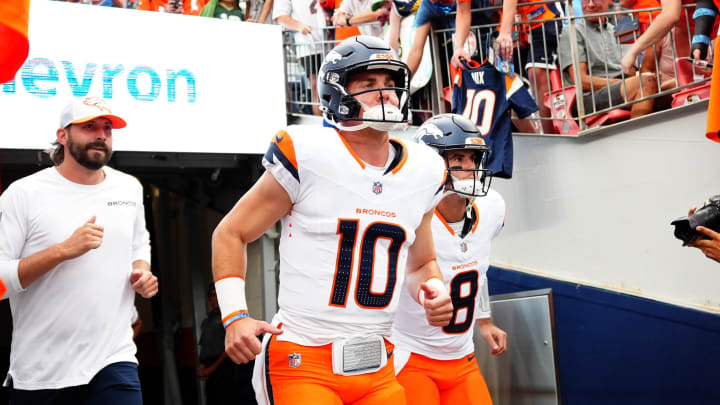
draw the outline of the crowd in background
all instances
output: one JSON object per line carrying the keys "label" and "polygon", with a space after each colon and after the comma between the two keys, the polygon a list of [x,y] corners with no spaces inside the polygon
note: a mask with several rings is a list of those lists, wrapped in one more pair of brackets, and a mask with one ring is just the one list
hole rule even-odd
{"label": "crowd in background", "polygon": [[[336,41],[358,34],[378,36],[387,40],[393,49],[410,67],[413,74],[424,75],[423,64],[429,49],[425,44],[431,27],[437,30],[456,30],[455,35],[439,41],[440,74],[446,94],[451,87],[453,69],[464,69],[461,59],[475,59],[482,64],[492,43],[496,44],[495,51],[511,62],[515,72],[522,77],[539,107],[542,127],[524,131],[554,133],[551,119],[557,118],[545,96],[561,87],[577,85],[586,93],[583,102],[585,114],[592,114],[618,105],[630,111],[629,116],[637,117],[671,106],[672,98],[668,91],[678,86],[676,60],[691,56],[691,50],[698,54],[694,58],[712,60],[710,42],[717,28],[709,29],[705,23],[698,33],[695,21],[711,14],[702,6],[685,8],[669,34],[664,34],[647,49],[632,45],[654,22],[666,25],[659,0],[578,0],[566,3],[540,0],[523,1],[507,0],[501,4],[493,4],[492,0],[462,0],[450,2],[443,0],[150,0],[79,0],[83,3],[256,22],[280,24],[288,33],[292,47],[286,46],[286,59],[302,67],[299,74],[305,82],[303,93],[307,92],[307,100],[301,108],[289,108],[291,112],[319,115],[319,104],[315,92],[316,74],[325,53]],[[622,12],[615,15],[576,19],[578,51],[577,66],[572,58],[566,15],[577,15]],[[407,17],[414,17],[414,36],[401,38],[401,26]],[[568,107],[568,113],[578,117],[578,101]],[[413,106],[421,105],[427,94],[417,93]],[[298,74],[296,70],[287,68],[289,77]],[[699,75],[710,76],[706,67]],[[288,98],[295,97],[290,88]],[[429,77],[421,85],[428,85]]]}

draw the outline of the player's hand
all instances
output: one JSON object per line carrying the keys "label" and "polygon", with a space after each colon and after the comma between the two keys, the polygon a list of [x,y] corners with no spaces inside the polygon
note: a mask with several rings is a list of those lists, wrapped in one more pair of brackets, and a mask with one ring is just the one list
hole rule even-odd
{"label": "player's hand", "polygon": [[470,56],[468,52],[462,47],[459,48],[455,48],[451,61],[452,65],[457,69],[464,70],[464,66],[461,62],[461,58],[468,62],[470,60]]}
{"label": "player's hand", "polygon": [[151,271],[142,269],[134,269],[130,276],[131,287],[138,293],[145,298],[150,298],[158,292],[158,281],[156,276]]}
{"label": "player's hand", "polygon": [[95,249],[101,246],[104,231],[104,227],[95,223],[96,217],[94,216],[84,224],[75,230],[71,236],[60,245],[61,248],[66,260],[72,259],[81,256],[91,249]]}
{"label": "player's hand", "polygon": [[699,225],[696,230],[710,238],[711,239],[703,239],[699,238],[688,245],[697,248],[701,250],[705,256],[720,263],[720,234],[708,228]]}
{"label": "player's hand", "polygon": [[491,349],[491,354],[495,355],[499,355],[505,352],[507,348],[507,333],[493,324],[490,318],[478,320],[478,325],[481,336],[487,342]]}
{"label": "player's hand", "polygon": [[428,322],[432,326],[442,327],[448,325],[452,317],[453,309],[452,302],[450,297],[446,290],[439,290],[426,282],[421,285],[421,289],[424,293],[424,299],[423,304]]}
{"label": "player's hand", "polygon": [[264,333],[269,333],[275,335],[282,334],[282,330],[263,321],[256,320],[252,318],[248,317],[230,324],[226,329],[225,344],[225,349],[227,354],[235,363],[240,364],[247,363],[255,358],[262,350],[262,346],[257,337]]}
{"label": "player's hand", "polygon": [[310,35],[312,31],[312,27],[310,26],[311,25],[303,24],[299,31],[301,32],[299,33],[306,35]]}
{"label": "player's hand", "polygon": [[511,32],[500,32],[496,40],[499,46],[499,52],[501,58],[507,60],[511,60],[513,55],[513,45],[512,36]]}

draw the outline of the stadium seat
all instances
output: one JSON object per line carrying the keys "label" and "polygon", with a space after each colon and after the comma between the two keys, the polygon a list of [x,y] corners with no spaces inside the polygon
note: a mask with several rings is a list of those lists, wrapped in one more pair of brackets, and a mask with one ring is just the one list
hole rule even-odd
{"label": "stadium seat", "polygon": [[[560,70],[550,70],[550,92],[545,94],[545,98],[544,103],[551,111],[553,119],[553,126],[557,134],[566,135],[578,135],[580,129],[577,120],[569,119],[572,115],[572,109],[577,95],[575,86],[570,86],[562,87],[561,83]],[[608,112],[591,116],[586,118],[585,122],[589,128],[597,127],[602,125],[606,125],[625,120],[630,119],[630,111],[621,109],[615,109]]]}
{"label": "stadium seat", "polygon": [[[677,79],[680,86],[686,85],[707,78],[711,77],[712,73],[711,65],[705,66],[696,66],[690,58],[677,58],[676,63]],[[684,89],[672,95],[673,99],[672,104],[672,108],[681,106],[709,98],[711,82],[706,81]]]}

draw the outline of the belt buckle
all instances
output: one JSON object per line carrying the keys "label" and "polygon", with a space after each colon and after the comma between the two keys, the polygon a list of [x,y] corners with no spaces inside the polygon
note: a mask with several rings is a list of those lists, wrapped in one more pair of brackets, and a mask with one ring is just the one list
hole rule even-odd
{"label": "belt buckle", "polygon": [[374,335],[376,336],[338,340],[333,342],[332,347],[332,364],[334,374],[339,375],[348,376],[373,373],[383,368],[387,363],[387,356],[385,342],[382,336]]}

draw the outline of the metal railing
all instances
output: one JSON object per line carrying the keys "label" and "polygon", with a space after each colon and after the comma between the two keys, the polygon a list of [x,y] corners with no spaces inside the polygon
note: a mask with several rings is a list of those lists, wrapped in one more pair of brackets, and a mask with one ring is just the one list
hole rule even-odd
{"label": "metal railing", "polygon": [[[551,123],[574,122],[581,132],[589,127],[588,121],[618,109],[631,109],[634,104],[657,99],[668,99],[675,93],[710,80],[708,75],[692,64],[692,79],[679,80],[676,59],[689,56],[690,42],[690,12],[684,12],[682,22],[668,35],[663,44],[656,44],[644,52],[644,58],[654,58],[655,73],[651,88],[640,85],[639,96],[629,97],[626,85],[622,85],[622,102],[616,103],[609,99],[609,107],[599,108],[595,105],[596,95],[604,86],[591,86],[583,92],[578,89],[572,114],[560,113],[557,109],[541,110],[541,114],[533,116],[535,120],[546,121],[545,132]],[[557,98],[563,97],[573,84],[580,82],[580,64],[578,58],[576,24],[581,19],[601,17],[607,19],[613,26],[622,28],[642,16],[647,23],[652,21],[652,12],[660,9],[621,10],[613,9],[603,13],[575,17],[570,6],[569,15],[542,21],[543,27],[552,23],[558,36],[564,29],[569,40],[572,63],[556,58],[556,66],[569,65],[573,67],[575,77],[545,69],[534,69],[545,77],[531,81],[522,67],[516,70],[521,78],[530,86],[529,90],[540,107],[545,103],[546,94],[538,86],[538,81],[543,78]],[[313,114],[313,105],[317,114],[318,101],[312,75],[307,70],[317,71],[322,58],[307,58],[311,48],[316,51],[322,49],[322,56],[335,45],[334,27],[326,27],[322,44],[295,44],[289,34],[285,36],[284,46],[285,50],[288,110],[289,114]],[[452,55],[452,36],[454,29],[432,30],[429,38],[434,70],[433,77],[427,85],[413,94],[410,100],[410,108],[414,118],[413,123],[418,124],[431,115],[450,111],[450,105],[446,96],[452,85],[448,65]],[[487,57],[488,39],[499,23],[470,27],[477,44],[477,52],[474,58],[481,61]],[[548,55],[553,53],[552,42],[562,46],[559,40],[548,41],[545,30],[531,30],[529,26],[537,28],[539,21],[515,21],[515,30],[528,32],[527,42],[533,43],[533,35],[542,34],[543,51]],[[623,29],[624,42],[631,42],[639,36],[638,23],[631,23],[629,30]],[[518,56],[524,51],[533,56],[534,47],[524,50],[516,40],[514,54]],[[625,84],[629,81],[642,80],[621,74],[614,78]],[[615,35],[616,43],[608,45],[620,47],[623,55],[630,45],[617,42],[620,35]],[[496,13],[502,6],[473,10],[473,12]],[[583,93],[592,102],[586,105]],[[534,3],[554,3],[552,0]],[[605,61],[606,72],[611,70]],[[683,5],[686,10],[694,5]],[[550,129],[556,135],[558,130]],[[605,84],[612,82],[609,77]],[[535,125],[542,131],[543,126]]]}

